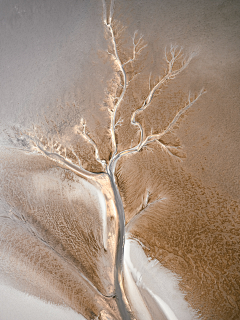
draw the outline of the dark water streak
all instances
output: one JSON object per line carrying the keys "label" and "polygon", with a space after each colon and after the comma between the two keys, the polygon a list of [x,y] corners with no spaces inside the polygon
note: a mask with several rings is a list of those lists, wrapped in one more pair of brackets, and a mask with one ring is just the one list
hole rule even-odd
{"label": "dark water streak", "polygon": [[123,299],[123,286],[120,285],[123,284],[122,277],[122,273],[124,254],[125,232],[125,214],[122,201],[115,181],[114,173],[110,171],[109,176],[114,194],[115,202],[119,220],[118,232],[117,243],[117,247],[115,267],[115,276],[114,283],[115,285],[116,299],[120,314],[124,320],[132,320],[129,311],[128,311]]}

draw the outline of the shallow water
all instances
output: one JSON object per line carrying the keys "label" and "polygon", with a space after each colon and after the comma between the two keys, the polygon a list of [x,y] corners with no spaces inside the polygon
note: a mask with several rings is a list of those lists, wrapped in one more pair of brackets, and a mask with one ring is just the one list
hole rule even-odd
{"label": "shallow water", "polygon": [[[115,178],[125,212],[126,256],[118,255],[120,251],[118,233],[119,222],[110,184],[104,190],[84,180],[68,167],[36,152],[36,146],[21,133],[29,133],[39,139],[48,152],[55,151],[76,165],[81,161],[83,169],[100,173],[103,169],[97,159],[94,147],[80,133],[85,118],[87,132],[98,148],[100,157],[108,162],[113,154],[112,139],[109,131],[111,115],[109,111],[121,95],[124,80],[112,50],[109,35],[104,28],[102,1],[41,1],[2,1],[0,14],[1,36],[1,61],[0,68],[2,76],[0,114],[0,200],[1,204],[0,219],[0,282],[5,285],[24,294],[13,292],[23,307],[18,310],[20,319],[25,319],[24,309],[29,302],[26,294],[39,298],[35,304],[42,304],[43,319],[50,312],[45,302],[67,307],[89,319],[122,318],[116,291],[116,281],[123,293],[122,301],[138,320],[145,313],[145,319],[236,319],[240,318],[239,237],[240,190],[239,69],[239,1],[139,1],[115,1],[113,20],[119,59],[126,62],[133,57],[133,35],[136,41],[143,35],[142,50],[134,61],[126,64],[125,69],[128,86],[116,114],[116,140],[119,152],[135,146],[139,143],[139,127],[131,123],[131,116],[136,109],[141,107],[149,92],[164,75],[167,65],[164,59],[164,49],[169,53],[172,44],[182,46],[186,58],[192,51],[196,54],[185,69],[174,79],[165,82],[146,109],[137,115],[135,120],[141,124],[144,137],[164,131],[175,116],[189,101],[195,99],[202,89],[206,91],[164,136],[135,153],[122,156],[116,165]],[[116,270],[123,258],[123,280],[116,280]],[[1,299],[0,305],[7,320],[7,307]],[[109,15],[111,1],[105,1]]]}

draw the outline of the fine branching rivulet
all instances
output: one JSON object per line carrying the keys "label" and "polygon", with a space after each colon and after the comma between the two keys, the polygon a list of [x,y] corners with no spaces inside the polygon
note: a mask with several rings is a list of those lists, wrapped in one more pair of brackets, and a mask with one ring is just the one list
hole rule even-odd
{"label": "fine branching rivulet", "polygon": [[[101,145],[97,145],[88,130],[87,119],[82,119],[78,125],[75,133],[83,138],[87,144],[90,144],[94,148],[95,160],[102,166],[102,172],[92,172],[84,169],[79,153],[73,146],[65,145],[59,141],[47,138],[42,134],[36,128],[31,131],[23,131],[19,134],[31,147],[32,152],[41,154],[73,172],[100,190],[104,196],[107,205],[106,216],[102,218],[102,238],[104,250],[108,253],[114,263],[113,265],[114,283],[112,283],[112,290],[109,292],[95,283],[90,279],[87,280],[103,295],[109,297],[116,297],[116,299],[122,319],[132,319],[131,309],[127,302],[124,291],[122,270],[124,249],[125,221],[124,209],[115,177],[115,170],[117,162],[125,156],[129,156],[140,151],[151,144],[156,143],[162,148],[163,152],[167,152],[170,157],[178,157],[172,151],[174,147],[164,143],[163,136],[171,132],[181,117],[200,97],[204,93],[204,89],[194,96],[189,93],[188,99],[162,131],[146,135],[142,123],[137,121],[138,115],[151,106],[154,97],[159,94],[162,87],[167,83],[174,79],[187,68],[195,53],[185,56],[181,47],[171,45],[165,52],[165,61],[166,67],[165,74],[159,78],[157,82],[151,85],[151,74],[149,78],[149,91],[141,105],[132,113],[130,121],[131,125],[136,127],[138,131],[138,141],[135,145],[123,150],[119,150],[118,146],[117,131],[122,122],[121,118],[117,121],[118,117],[118,113],[122,106],[130,84],[140,75],[137,73],[128,72],[129,68],[139,57],[146,48],[143,38],[137,31],[133,34],[131,56],[124,60],[119,53],[120,44],[118,42],[119,27],[113,17],[114,11],[114,2],[112,0],[109,8],[104,0],[103,1],[103,21],[109,43],[106,54],[111,59],[115,75],[114,79],[115,83],[114,92],[109,93],[109,100],[111,104],[108,111],[109,111],[110,124],[109,131],[111,139],[112,151],[109,159],[101,159]],[[146,196],[143,208],[151,204]],[[108,235],[110,232],[115,234],[114,239]],[[114,224],[109,220],[114,219]],[[159,201],[163,199],[158,199],[154,201]],[[71,153],[71,157],[67,156]]]}

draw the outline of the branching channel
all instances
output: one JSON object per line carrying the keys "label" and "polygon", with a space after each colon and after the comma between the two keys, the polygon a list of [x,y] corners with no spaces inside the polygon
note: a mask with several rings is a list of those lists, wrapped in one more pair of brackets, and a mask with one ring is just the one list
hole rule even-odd
{"label": "branching channel", "polygon": [[[112,147],[112,151],[109,163],[104,159],[101,159],[98,147],[88,131],[86,121],[81,118],[80,125],[75,127],[77,133],[89,144],[94,148],[94,152],[95,160],[102,165],[102,173],[94,173],[84,169],[78,152],[72,146],[64,147],[59,143],[44,140],[34,128],[33,133],[21,133],[22,137],[30,142],[33,151],[43,155],[59,164],[64,166],[89,182],[96,185],[100,183],[97,177],[105,175],[109,180],[113,199],[108,200],[117,212],[116,225],[117,225],[115,235],[117,240],[116,253],[116,259],[114,269],[114,286],[119,310],[123,318],[127,320],[131,319],[128,306],[124,294],[122,275],[122,266],[125,231],[125,216],[122,202],[115,179],[115,170],[117,161],[124,156],[138,152],[151,143],[155,142],[159,144],[161,148],[171,156],[175,156],[171,150],[175,146],[170,146],[164,143],[161,138],[172,131],[180,118],[184,113],[195,104],[205,91],[202,89],[198,94],[194,95],[189,94],[184,106],[182,106],[172,119],[161,132],[145,134],[141,123],[137,121],[138,115],[151,106],[153,99],[160,91],[165,84],[174,79],[187,68],[195,53],[185,56],[181,47],[171,45],[169,49],[165,48],[165,57],[166,69],[164,75],[159,77],[156,84],[151,85],[151,72],[149,78],[149,89],[145,99],[135,111],[131,114],[131,125],[135,126],[139,135],[138,141],[135,146],[132,146],[125,150],[119,152],[116,134],[117,127],[121,125],[123,118],[116,121],[119,108],[124,100],[130,83],[139,74],[137,73],[129,79],[128,66],[134,63],[147,45],[144,43],[142,35],[138,36],[138,31],[135,31],[132,40],[132,49],[130,58],[122,60],[117,39],[117,33],[116,26],[113,19],[114,7],[114,0],[110,1],[109,15],[107,8],[106,1],[102,0],[103,6],[103,20],[104,26],[109,36],[109,48],[107,52],[109,56],[117,67],[116,75],[118,78],[116,94],[111,97],[113,107],[110,111],[110,131]],[[160,197],[150,204],[149,199],[149,192],[147,191],[145,202],[140,214],[149,206],[161,201],[165,200],[165,198]],[[67,151],[70,150],[71,153],[70,160]],[[72,162],[76,159],[77,164]]]}

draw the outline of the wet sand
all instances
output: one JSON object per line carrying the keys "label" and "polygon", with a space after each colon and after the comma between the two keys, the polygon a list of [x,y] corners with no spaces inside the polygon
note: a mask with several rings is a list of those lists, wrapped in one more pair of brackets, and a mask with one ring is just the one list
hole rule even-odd
{"label": "wet sand", "polygon": [[[143,102],[149,91],[166,67],[163,50],[172,43],[184,47],[183,51],[186,56],[194,51],[198,53],[180,76],[166,83],[147,109],[136,117],[142,125],[145,136],[163,130],[187,101],[189,92],[194,96],[203,88],[207,91],[160,142],[172,147],[170,156],[160,145],[152,143],[138,153],[120,159],[116,168],[116,179],[124,207],[126,224],[135,217],[128,231],[145,245],[145,253],[181,278],[179,285],[190,307],[198,313],[201,319],[238,319],[240,306],[239,251],[240,174],[239,87],[239,1],[215,1],[210,2],[168,1],[126,1],[116,2],[114,18],[127,28],[119,38],[120,57],[125,61],[132,55],[132,37],[136,28],[148,45],[134,64],[125,68],[130,79],[136,76],[129,84],[127,92],[118,112],[116,121],[123,120],[116,133],[119,152],[138,143],[139,135],[136,126],[131,125],[131,115]],[[7,18],[2,19],[5,45],[2,49],[4,81],[1,110],[1,127],[11,132],[13,124],[32,131],[32,124],[40,126],[39,134],[54,142],[61,139],[62,145],[73,146],[85,169],[94,172],[102,171],[94,156],[94,149],[75,133],[82,117],[86,119],[89,132],[99,148],[100,156],[108,161],[111,156],[110,120],[107,108],[111,105],[111,95],[121,93],[121,88],[116,91],[116,84],[122,79],[115,75],[116,67],[106,52],[107,44],[104,34],[101,2],[79,3],[75,9],[72,1],[68,11],[66,4],[54,2],[50,10],[49,3],[35,8],[35,2],[28,6],[22,1],[17,9],[14,1],[3,5]],[[16,221],[21,214],[30,221],[47,245],[38,241],[16,222],[4,218],[1,228],[1,275],[14,287],[57,304],[64,304],[90,318],[105,309],[116,318],[120,317],[115,299],[104,298],[75,273],[75,267],[100,290],[112,291],[113,278],[113,257],[104,251],[102,225],[95,196],[86,196],[87,187],[72,174],[43,157],[15,150],[3,134],[1,138],[1,147],[11,146],[11,150],[1,152],[1,186],[2,216],[11,213]],[[44,20],[44,12],[49,12],[51,26]],[[76,162],[76,158],[69,148],[66,156]],[[142,290],[144,298],[149,301],[149,295]],[[73,268],[69,268],[64,259],[71,262]],[[39,64],[40,72],[32,67]],[[31,30],[32,17],[36,18]],[[47,34],[45,27],[52,31]]]}

